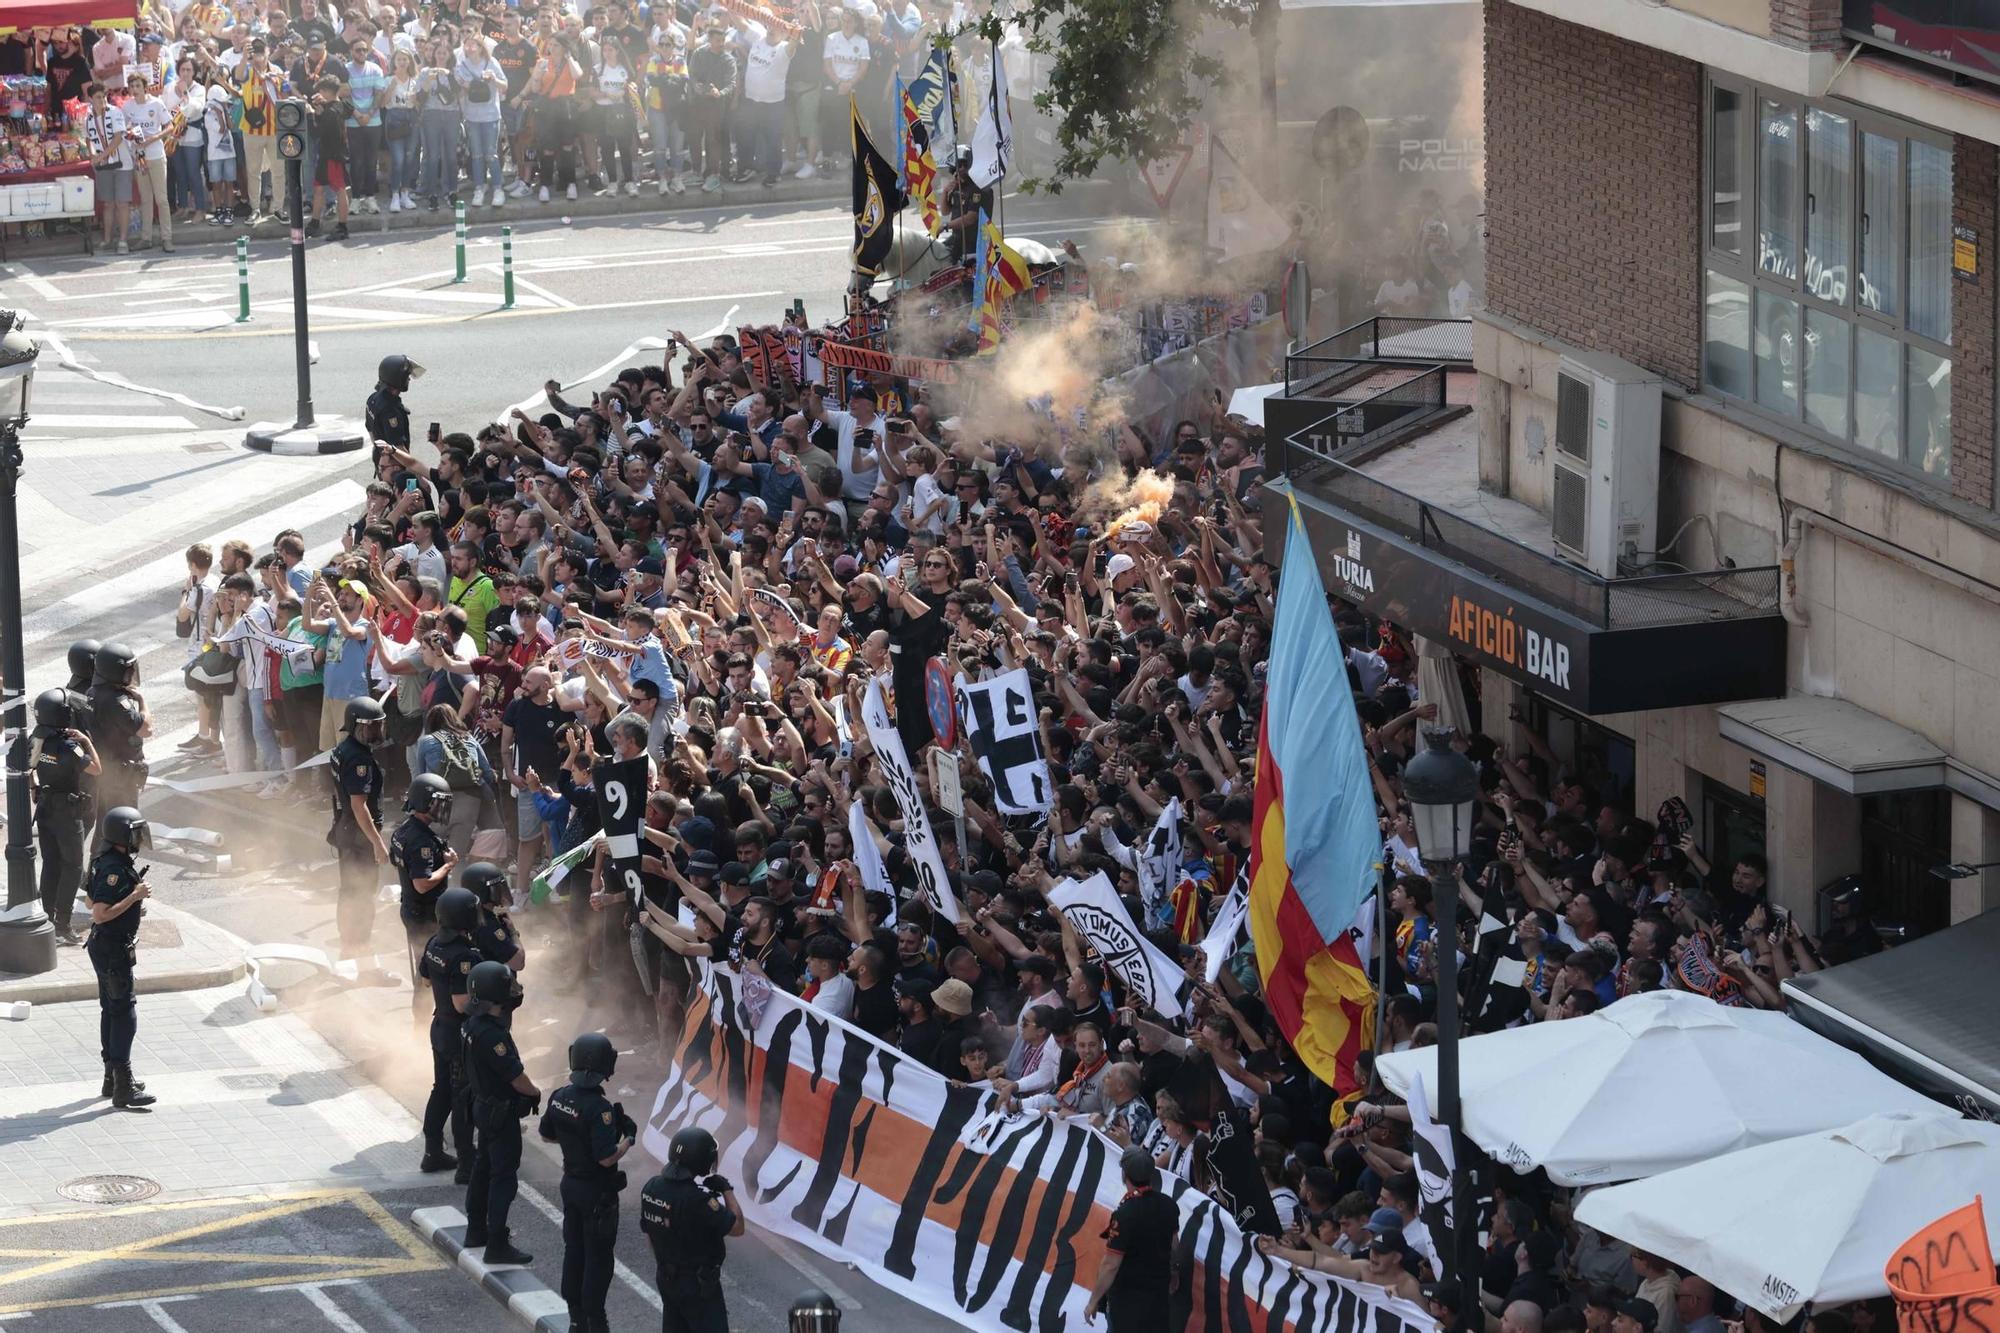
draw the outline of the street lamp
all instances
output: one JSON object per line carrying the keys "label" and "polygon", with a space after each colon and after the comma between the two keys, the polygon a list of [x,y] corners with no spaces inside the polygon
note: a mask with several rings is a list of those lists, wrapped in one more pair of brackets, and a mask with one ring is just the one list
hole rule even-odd
{"label": "street lamp", "polygon": [[4,748],[6,768],[6,910],[0,913],[0,971],[33,975],[54,970],[56,951],[54,929],[40,909],[37,893],[32,815],[27,771],[28,725],[20,591],[17,486],[24,459],[19,436],[29,417],[33,376],[40,348],[24,329],[25,319],[12,310],[0,311],[0,748]]}
{"label": "street lamp", "polygon": [[1460,1011],[1457,958],[1458,866],[1470,849],[1479,784],[1476,766],[1452,745],[1456,733],[1449,727],[1424,731],[1424,749],[1403,768],[1403,793],[1410,804],[1421,857],[1431,877],[1436,925],[1435,940],[1440,1117],[1453,1134],[1451,1275],[1459,1282],[1461,1316],[1468,1328],[1479,1328],[1483,1319],[1478,1302],[1478,1268],[1472,1258],[1478,1228],[1471,1193],[1460,1094]]}

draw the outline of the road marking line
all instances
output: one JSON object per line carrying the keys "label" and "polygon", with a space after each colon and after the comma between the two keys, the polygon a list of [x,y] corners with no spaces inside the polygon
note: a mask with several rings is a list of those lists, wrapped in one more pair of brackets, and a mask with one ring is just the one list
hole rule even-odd
{"label": "road marking line", "polygon": [[517,274],[516,283],[521,289],[543,298],[555,307],[567,309],[576,308],[574,302]]}
{"label": "road marking line", "polygon": [[319,1284],[300,1284],[292,1288],[305,1296],[340,1333],[366,1333],[364,1327],[345,1312],[322,1290]]}
{"label": "road marking line", "polygon": [[163,416],[135,414],[47,413],[35,412],[32,418],[34,424],[42,428],[125,430],[196,430],[196,424],[183,416]]}
{"label": "road marking line", "polygon": [[[136,1305],[143,1301],[203,1295],[251,1289],[272,1285],[270,1274],[260,1277],[189,1285],[153,1291],[141,1290],[112,1293],[109,1299],[114,1304]],[[298,1274],[298,1280],[312,1282],[331,1281],[343,1278],[365,1279],[435,1271],[443,1265],[400,1260],[386,1260],[370,1268],[335,1274]],[[103,1294],[22,1302],[0,1308],[0,1317],[23,1312],[99,1305],[107,1300]]]}
{"label": "road marking line", "polygon": [[224,293],[218,291],[196,290],[183,290],[171,296],[157,297],[125,301],[123,305],[134,308],[144,306],[167,305],[187,300],[210,301],[222,299]]}
{"label": "road marking line", "polygon": [[186,1333],[185,1329],[165,1310],[162,1302],[156,1301],[140,1302],[138,1307],[142,1310],[166,1333]]}
{"label": "road marking line", "polygon": [[[655,1312],[663,1312],[663,1302],[659,1293],[621,1260],[614,1258],[613,1274],[637,1294]],[[533,1207],[560,1228],[562,1224],[562,1211],[535,1188],[524,1183],[519,1186],[519,1197],[526,1199]]]}
{"label": "road marking line", "polygon": [[[210,1263],[302,1264],[309,1266],[364,1266],[386,1261],[384,1256],[313,1255],[290,1255],[278,1253],[180,1250],[126,1253],[120,1256],[123,1261],[161,1263],[197,1262]],[[0,1258],[21,1259],[48,1259],[72,1257],[78,1252],[73,1249],[0,1249]]]}
{"label": "road marking line", "polygon": [[352,1281],[345,1283],[396,1333],[419,1333],[416,1327],[401,1315],[371,1283],[364,1281]]}
{"label": "road marking line", "polygon": [[[472,312],[462,315],[414,315],[372,323],[336,324],[321,331],[327,335],[459,324],[528,317],[541,318],[577,313],[709,303],[718,304],[792,294],[773,290],[575,305],[564,309],[521,309]],[[142,331],[113,330],[102,332],[80,331],[71,336],[78,342],[131,342],[179,340],[184,334]],[[200,331],[209,339],[293,336],[292,329],[239,330],[225,324]]]}
{"label": "road marking line", "polygon": [[14,264],[11,271],[24,285],[44,299],[61,299],[61,293],[54,285],[37,274],[24,264]]}
{"label": "road marking line", "polygon": [[[371,293],[376,297],[387,296],[401,298],[483,305],[496,309],[500,307],[503,297],[501,293],[495,293],[401,288],[384,288]],[[542,305],[542,301],[538,299],[524,301],[517,299],[517,305]]]}

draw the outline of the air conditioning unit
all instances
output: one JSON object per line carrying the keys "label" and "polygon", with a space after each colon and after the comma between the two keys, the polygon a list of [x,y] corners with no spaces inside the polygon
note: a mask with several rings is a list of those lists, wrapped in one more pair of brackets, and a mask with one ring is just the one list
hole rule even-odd
{"label": "air conditioning unit", "polygon": [[1660,376],[1617,358],[1597,353],[1571,352],[1561,357],[1557,379],[1557,412],[1551,498],[1553,540],[1557,553],[1604,578],[1614,578],[1656,547],[1662,387]]}

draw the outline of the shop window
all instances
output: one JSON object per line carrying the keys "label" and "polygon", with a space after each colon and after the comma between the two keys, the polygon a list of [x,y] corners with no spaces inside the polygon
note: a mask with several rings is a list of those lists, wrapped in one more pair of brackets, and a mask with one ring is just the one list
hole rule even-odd
{"label": "shop window", "polygon": [[1943,486],[1950,478],[1951,272],[1952,153],[1950,139],[1871,111],[1836,102],[1811,100],[1716,74],[1706,87],[1705,273],[1702,370],[1704,387]]}
{"label": "shop window", "polygon": [[1766,814],[1764,802],[1703,775],[1701,793],[1700,829],[1701,847],[1711,866],[1711,884],[1718,888],[1728,887],[1736,862],[1748,853],[1764,854],[1766,845]]}

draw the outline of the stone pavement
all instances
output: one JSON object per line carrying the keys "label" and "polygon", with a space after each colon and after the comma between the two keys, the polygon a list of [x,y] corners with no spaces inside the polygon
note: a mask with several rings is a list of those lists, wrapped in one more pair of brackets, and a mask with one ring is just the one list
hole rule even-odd
{"label": "stone pavement", "polygon": [[238,985],[141,997],[133,1066],[160,1101],[148,1114],[120,1113],[98,1097],[101,1074],[97,1006],[88,1002],[37,1007],[27,1021],[3,1027],[8,1056],[0,1064],[0,1216],[70,1207],[57,1188],[80,1176],[109,1172],[136,1173],[158,1183],[169,1198],[208,1197],[324,1183],[416,1184],[416,1120],[294,1014],[258,1014]]}
{"label": "stone pavement", "polygon": [[[142,994],[203,989],[227,984],[245,975],[244,942],[228,932],[154,898],[147,903],[139,937],[138,990]],[[0,1009],[17,1000],[44,1006],[72,1001],[94,1001],[97,994],[96,975],[83,948],[59,948],[54,972],[26,976],[0,971]],[[82,933],[88,932],[87,912],[80,903],[72,925]],[[0,1087],[8,1086],[13,1061],[0,1063]],[[10,1037],[20,1029],[0,1028]]]}

